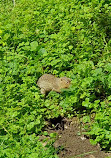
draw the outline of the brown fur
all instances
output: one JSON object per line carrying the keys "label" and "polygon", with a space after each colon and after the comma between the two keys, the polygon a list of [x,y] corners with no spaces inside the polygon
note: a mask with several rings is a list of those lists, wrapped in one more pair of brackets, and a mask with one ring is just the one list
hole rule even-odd
{"label": "brown fur", "polygon": [[61,92],[61,89],[65,88],[69,88],[71,80],[70,78],[64,77],[58,78],[53,75],[49,74],[45,74],[41,76],[37,82],[38,87],[40,87],[41,91],[42,94],[46,94],[47,92],[52,91]]}

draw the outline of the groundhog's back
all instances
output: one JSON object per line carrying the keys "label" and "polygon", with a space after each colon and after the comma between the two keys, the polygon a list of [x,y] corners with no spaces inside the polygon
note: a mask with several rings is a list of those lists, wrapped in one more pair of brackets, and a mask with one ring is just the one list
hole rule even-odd
{"label": "groundhog's back", "polygon": [[52,84],[56,82],[57,79],[58,78],[53,75],[49,74],[46,74],[42,75],[39,79],[37,83],[37,84],[40,88],[43,83],[46,84]]}

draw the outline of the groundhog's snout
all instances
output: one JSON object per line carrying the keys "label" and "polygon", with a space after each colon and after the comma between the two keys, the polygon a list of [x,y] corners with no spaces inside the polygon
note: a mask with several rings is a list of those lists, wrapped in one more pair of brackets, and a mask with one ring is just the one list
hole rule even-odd
{"label": "groundhog's snout", "polygon": [[71,83],[71,81],[67,81],[67,86],[64,88],[69,88]]}
{"label": "groundhog's snout", "polygon": [[64,88],[69,88],[71,83],[71,79],[66,77],[62,77],[61,80],[61,87]]}

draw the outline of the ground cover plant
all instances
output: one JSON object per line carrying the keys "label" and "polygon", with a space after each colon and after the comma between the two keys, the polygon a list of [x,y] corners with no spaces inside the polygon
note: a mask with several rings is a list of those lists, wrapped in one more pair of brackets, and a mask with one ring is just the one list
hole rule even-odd
{"label": "ground cover plant", "polygon": [[[0,156],[2,158],[6,157],[13,158],[37,157],[56,158],[57,156],[57,152],[53,145],[56,135],[51,133],[48,137],[52,138],[48,141],[45,147],[39,139],[40,135],[47,135],[49,134],[43,130],[46,124],[45,120],[59,117],[60,116],[64,117],[83,116],[83,121],[86,125],[85,128],[92,144],[100,143],[101,147],[106,150],[111,150],[111,59],[111,4],[109,0],[85,0],[78,1],[76,0],[54,0],[56,1],[50,0],[29,0],[27,1],[23,0],[17,1],[14,8],[12,1],[0,1],[0,9],[2,13],[0,17],[0,83]],[[70,77],[72,80],[72,84],[69,90],[63,90],[61,94],[51,91],[45,99],[40,93],[40,91],[36,84],[39,77],[45,73],[52,73],[59,77],[64,76]]]}

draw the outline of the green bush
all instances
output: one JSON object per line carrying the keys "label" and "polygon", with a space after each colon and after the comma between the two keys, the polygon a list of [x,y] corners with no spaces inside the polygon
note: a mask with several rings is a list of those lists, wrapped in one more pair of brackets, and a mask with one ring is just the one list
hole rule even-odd
{"label": "green bush", "polygon": [[[110,1],[101,0],[99,1],[85,0],[77,1],[78,0],[61,1],[45,0],[41,1],[31,0],[27,1],[23,0],[17,1],[14,8],[12,1],[4,1],[0,3],[1,12],[0,19],[0,69],[0,117],[0,156],[3,157],[49,157],[57,157],[56,151],[53,147],[53,143],[45,147],[43,145],[39,140],[39,135],[41,135],[44,127],[46,124],[44,120],[61,116],[70,117],[83,111],[84,115],[88,112],[89,118],[92,113],[95,113],[95,117],[93,120],[89,119],[90,123],[90,127],[88,133],[90,135],[92,143],[100,143],[102,148],[109,150],[111,150],[111,118],[110,114],[111,110],[110,96],[111,92],[111,52],[110,54],[111,48],[111,12]],[[70,77],[72,80],[72,84],[70,88],[66,90],[63,90],[61,94],[50,92],[45,98],[41,95],[36,83],[39,77],[45,73],[52,73],[59,77],[64,76]]]}

